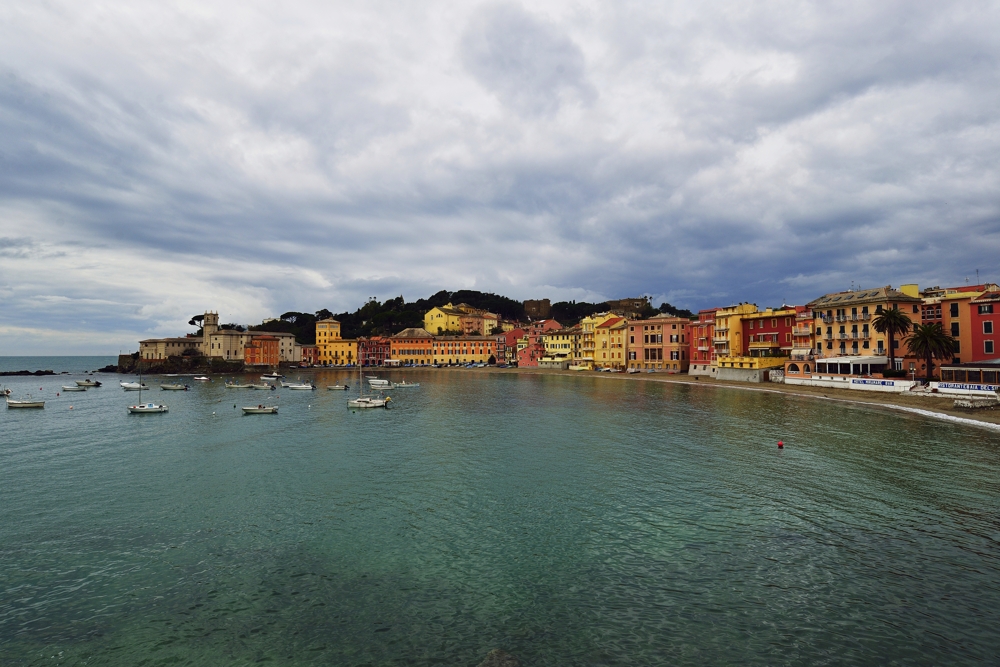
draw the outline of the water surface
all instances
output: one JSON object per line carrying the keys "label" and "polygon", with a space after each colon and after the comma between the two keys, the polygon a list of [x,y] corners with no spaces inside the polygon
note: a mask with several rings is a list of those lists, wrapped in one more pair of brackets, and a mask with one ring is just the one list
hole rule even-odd
{"label": "water surface", "polygon": [[[394,410],[352,413],[343,392],[280,392],[281,415],[244,417],[233,406],[273,399],[273,393],[227,390],[217,381],[185,393],[155,392],[171,406],[168,415],[126,415],[136,395],[113,386],[54,397],[62,378],[7,378],[9,386],[47,396],[46,410],[0,412],[0,664],[208,665],[268,662],[284,665],[475,665],[493,647],[502,646],[530,665],[745,664],[990,664],[1000,653],[1000,437],[991,432],[867,406],[847,406],[784,395],[584,377],[506,375],[473,371],[396,372],[423,386],[394,392]],[[316,374],[321,385],[354,378],[333,371]]]}

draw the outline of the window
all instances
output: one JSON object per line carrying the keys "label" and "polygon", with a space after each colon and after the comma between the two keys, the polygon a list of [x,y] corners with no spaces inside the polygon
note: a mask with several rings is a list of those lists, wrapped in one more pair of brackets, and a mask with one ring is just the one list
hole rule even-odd
{"label": "window", "polygon": [[912,312],[915,313],[919,313],[919,309],[918,305],[913,305],[912,308]]}
{"label": "window", "polygon": [[955,337],[959,336],[959,323],[957,322],[952,322],[951,325],[951,334],[954,338]]}
{"label": "window", "polygon": [[983,321],[983,334],[993,334],[993,321]]}
{"label": "window", "polygon": [[993,304],[983,304],[978,306],[978,314],[993,314],[994,310],[993,309]]}
{"label": "window", "polygon": [[772,319],[771,322],[771,326],[772,328],[776,328],[777,326],[777,319]]}
{"label": "window", "polygon": [[990,340],[986,340],[988,341],[984,341],[984,350],[985,354],[994,354],[994,341]]}
{"label": "window", "polygon": [[957,317],[959,314],[959,304],[954,302],[950,304],[950,317]]}

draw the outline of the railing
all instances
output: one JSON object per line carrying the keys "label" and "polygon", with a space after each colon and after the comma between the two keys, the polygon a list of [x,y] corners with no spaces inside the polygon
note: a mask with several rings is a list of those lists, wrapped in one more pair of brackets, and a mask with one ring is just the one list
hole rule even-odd
{"label": "railing", "polygon": [[848,321],[848,316],[844,315],[837,315],[835,319],[836,319],[837,322],[844,322]]}
{"label": "railing", "polygon": [[812,330],[809,328],[797,328],[792,331],[793,336],[807,336],[812,335]]}
{"label": "railing", "polygon": [[714,337],[713,339],[713,343],[718,344],[727,343],[729,342],[728,338],[724,337]]}
{"label": "railing", "polygon": [[827,340],[831,340],[834,338],[834,334],[828,332],[823,335],[823,338]]}
{"label": "railing", "polygon": [[848,338],[848,334],[844,333],[838,333],[836,335],[838,339],[844,340]]}
{"label": "railing", "polygon": [[815,356],[811,354],[793,354],[790,358],[796,361],[813,361],[815,358]]}
{"label": "railing", "polygon": [[729,326],[718,326],[713,330],[716,332],[725,332],[729,330]]}
{"label": "railing", "polygon": [[702,351],[706,351],[710,350],[710,347],[706,345],[699,345],[696,350]]}
{"label": "railing", "polygon": [[821,320],[825,323],[829,324],[833,322],[834,320],[835,319],[831,316],[825,315],[820,315]]}
{"label": "railing", "polygon": [[773,348],[780,347],[780,343],[777,341],[753,341],[749,342],[749,348]]}

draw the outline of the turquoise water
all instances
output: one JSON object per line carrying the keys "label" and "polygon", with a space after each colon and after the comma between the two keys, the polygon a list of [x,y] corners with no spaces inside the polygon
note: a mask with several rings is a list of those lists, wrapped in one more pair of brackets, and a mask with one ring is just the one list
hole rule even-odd
{"label": "turquoise water", "polygon": [[[476,665],[492,647],[503,647],[531,665],[873,664],[991,664],[1000,653],[1000,435],[881,409],[752,392],[589,377],[536,376],[468,371],[395,372],[423,386],[394,392],[394,410],[349,412],[344,392],[280,392],[281,415],[242,417],[233,404],[258,404],[266,394],[196,384],[189,393],[154,392],[171,407],[167,415],[128,416],[124,407],[138,398],[113,384],[83,393],[53,396],[66,379],[6,378],[17,393],[41,390],[49,401],[44,411],[0,411],[0,665],[215,665],[266,662],[283,665]],[[320,385],[347,378],[344,373],[317,373]]]}

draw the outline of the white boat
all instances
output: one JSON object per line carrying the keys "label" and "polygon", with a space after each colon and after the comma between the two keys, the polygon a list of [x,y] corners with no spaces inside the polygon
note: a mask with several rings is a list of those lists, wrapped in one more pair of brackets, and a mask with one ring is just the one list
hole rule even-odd
{"label": "white boat", "polygon": [[140,382],[122,382],[121,384],[122,388],[126,391],[136,391],[149,390],[149,387],[145,385]]}
{"label": "white boat", "polygon": [[246,406],[241,408],[244,415],[255,414],[278,414],[278,406],[269,406],[260,405],[256,406]]}
{"label": "white boat", "polygon": [[386,388],[390,386],[390,380],[381,379],[374,377],[370,376],[366,379],[368,379],[369,386],[373,388]]}
{"label": "white boat", "polygon": [[283,381],[279,381],[279,383],[280,387],[285,388],[291,387],[292,385],[297,383]]}
{"label": "white boat", "polygon": [[44,408],[45,402],[44,400],[40,401],[32,400],[30,396],[24,400],[15,400],[8,397],[6,399],[6,404],[8,409],[23,408]]}
{"label": "white boat", "polygon": [[308,383],[298,383],[294,384],[287,385],[286,389],[293,390],[312,390],[316,389],[315,385]]}
{"label": "white boat", "polygon": [[168,411],[167,405],[157,404],[152,402],[142,403],[141,391],[149,388],[142,384],[141,375],[141,370],[140,368],[139,395],[139,400],[137,404],[127,407],[127,411],[131,414],[164,413]]}
{"label": "white boat", "polygon": [[265,380],[278,380],[285,377],[285,376],[278,373],[275,370],[274,372],[260,376],[260,379]]}
{"label": "white boat", "polygon": [[[374,397],[365,395],[365,386],[362,377],[362,372],[360,364],[359,367],[359,398],[347,400],[347,404],[349,408],[359,409],[382,408],[386,408],[391,399],[390,397]],[[376,378],[368,377],[369,383]],[[381,382],[388,384],[388,381],[382,380]]]}
{"label": "white boat", "polygon": [[253,383],[248,386],[256,390],[270,390],[276,388],[272,385],[267,383]]}
{"label": "white boat", "polygon": [[189,389],[188,385],[180,384],[161,384],[160,386],[161,390],[174,391],[184,391]]}
{"label": "white boat", "polygon": [[88,387],[84,386],[73,385],[71,386],[62,386],[61,388],[63,392],[82,392],[87,391]]}
{"label": "white boat", "polygon": [[75,381],[75,385],[82,387],[100,387],[102,382],[89,379],[84,380],[79,380]]}
{"label": "white boat", "polygon": [[254,385],[248,383],[244,384],[245,383],[229,382],[227,381],[224,386],[229,389],[247,389],[252,387]]}
{"label": "white boat", "polygon": [[329,390],[348,390],[350,386],[346,385],[328,385],[327,388]]}
{"label": "white boat", "polygon": [[393,388],[417,388],[421,385],[418,383],[414,383],[408,382],[404,381],[397,383],[392,383]]}
{"label": "white boat", "polygon": [[196,381],[211,381],[210,378],[204,376],[200,376],[198,377],[194,377],[193,380]]}

